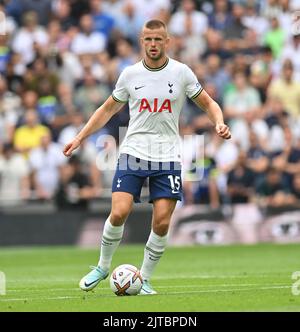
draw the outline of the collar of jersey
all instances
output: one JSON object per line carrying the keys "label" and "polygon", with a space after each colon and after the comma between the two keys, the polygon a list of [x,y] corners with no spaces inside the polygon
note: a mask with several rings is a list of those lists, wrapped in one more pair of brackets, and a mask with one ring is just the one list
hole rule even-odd
{"label": "collar of jersey", "polygon": [[146,69],[150,71],[159,71],[163,69],[167,66],[169,62],[169,58],[167,58],[167,59],[163,65],[157,68],[153,68],[148,66],[143,58],[142,62],[143,64]]}

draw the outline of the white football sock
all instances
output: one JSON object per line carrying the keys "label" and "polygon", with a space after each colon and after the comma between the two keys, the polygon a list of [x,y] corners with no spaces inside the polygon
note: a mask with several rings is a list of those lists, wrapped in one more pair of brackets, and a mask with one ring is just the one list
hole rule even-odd
{"label": "white football sock", "polygon": [[105,271],[108,271],[110,267],[113,255],[121,241],[123,235],[124,225],[120,226],[113,226],[110,222],[109,218],[108,218],[105,223],[103,231],[101,246],[101,251],[100,258],[98,264],[99,267]]}
{"label": "white football sock", "polygon": [[167,244],[168,235],[162,236],[162,237],[156,234],[152,230],[149,237],[145,247],[144,254],[144,258],[142,266],[140,271],[143,279],[145,280],[149,280],[159,260],[163,254],[164,251]]}

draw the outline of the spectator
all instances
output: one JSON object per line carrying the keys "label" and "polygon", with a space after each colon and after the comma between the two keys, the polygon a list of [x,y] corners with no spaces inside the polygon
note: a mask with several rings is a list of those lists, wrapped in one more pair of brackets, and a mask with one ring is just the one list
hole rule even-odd
{"label": "spectator", "polygon": [[267,46],[261,48],[260,53],[256,59],[250,66],[250,75],[249,80],[252,86],[258,90],[261,100],[264,104],[267,98],[266,93],[269,84],[272,78],[272,73],[274,66],[274,62],[271,49]]}
{"label": "spectator", "polygon": [[[75,151],[75,155],[77,155],[82,165],[82,170],[90,175],[91,183],[95,191],[95,195],[100,195],[102,190],[101,175],[102,175],[98,169],[96,163],[97,151],[94,143],[89,140],[85,140],[79,149]],[[76,112],[71,115],[71,123],[62,130],[58,138],[58,142],[60,143],[62,147],[69,142],[70,138],[75,137],[84,125],[84,118],[81,112]],[[99,136],[99,133],[96,135]]]}
{"label": "spectator", "polygon": [[50,15],[49,14],[51,11],[51,0],[38,0],[40,1],[32,0],[21,0],[23,1],[19,1],[23,11],[26,12],[30,11],[34,11],[37,13],[38,21],[40,25],[45,26],[48,24]]}
{"label": "spectator", "polygon": [[91,8],[91,13],[94,24],[94,30],[101,33],[105,35],[106,39],[110,39],[109,38],[115,26],[115,22],[113,17],[108,13],[106,13],[103,7],[103,1],[101,0],[89,0],[90,10]]}
{"label": "spectator", "polygon": [[33,187],[35,194],[38,199],[48,199],[52,198],[57,188],[59,181],[59,170],[66,160],[61,152],[61,146],[58,144],[51,141],[51,135],[48,133],[41,137],[40,146],[37,147],[31,150],[29,154],[29,163],[32,171]]}
{"label": "spectator", "polygon": [[250,134],[252,130],[260,142],[265,148],[264,144],[268,138],[268,127],[266,123],[262,118],[262,115],[259,114],[260,109],[256,110],[251,112],[246,112],[242,118],[235,120],[232,125],[234,130],[234,138],[238,143],[240,148],[246,151],[249,149],[250,143]]}
{"label": "spectator", "polygon": [[33,61],[36,55],[38,50],[47,45],[48,40],[48,36],[44,28],[38,25],[38,17],[35,11],[29,11],[23,15],[23,20],[24,26],[18,30],[12,41],[12,48],[15,53],[20,53],[22,58],[22,62],[27,65]]}
{"label": "spectator", "polygon": [[[22,75],[22,73],[26,71],[25,70],[25,68],[23,72],[23,67],[22,63],[20,67],[18,65],[18,63],[14,64],[14,60],[19,58],[19,55],[15,54],[11,54],[10,61],[7,63],[6,68],[5,76],[7,81],[7,85],[8,89],[18,95],[22,94],[24,90],[24,79]],[[21,70],[17,69],[20,68],[21,67]]]}
{"label": "spectator", "polygon": [[214,9],[212,13],[208,16],[209,26],[214,30],[220,31],[221,32],[225,30],[229,25],[231,21],[232,18],[228,10],[228,1],[224,0],[214,0]]}
{"label": "spectator", "polygon": [[[250,86],[244,73],[242,72],[236,72],[233,77],[234,79],[234,91],[227,91],[224,97],[224,111],[225,115],[230,121],[232,133],[233,137],[240,137],[238,133],[241,133],[241,128],[247,127],[245,120],[245,115],[247,114],[250,120],[256,115],[261,105],[261,103],[258,92],[254,88]],[[246,141],[243,142],[243,148],[248,145],[246,136]]]}
{"label": "spectator", "polygon": [[176,60],[184,59],[188,59],[188,55],[186,49],[185,43],[184,41],[184,37],[182,36],[177,35],[173,35],[171,39],[170,40],[169,46],[169,50],[168,52],[170,56]]}
{"label": "spectator", "polygon": [[292,2],[296,2],[299,0],[279,0],[280,7],[281,11],[280,15],[278,16],[280,20],[280,24],[283,29],[286,33],[288,38],[290,38],[292,35],[293,29],[291,29],[291,27],[293,24],[293,15],[290,14],[294,12],[293,11],[291,8],[292,6]]}
{"label": "spectator", "polygon": [[8,143],[3,146],[2,150],[2,154],[0,154],[0,204],[6,204],[15,205],[26,199],[30,198],[29,173],[29,168],[26,161],[20,153],[15,152],[13,145],[10,143]]}
{"label": "spectator", "polygon": [[71,10],[70,17],[75,21],[75,25],[78,26],[80,20],[83,15],[90,13],[90,9],[89,2],[85,0],[68,0],[70,4]]}
{"label": "spectator", "polygon": [[163,22],[167,22],[169,21],[170,11],[171,1],[169,0],[150,0],[152,1],[146,0],[127,0],[134,5],[136,11],[139,16],[144,18],[144,22],[151,19],[159,19],[163,21]]}
{"label": "spectator", "polygon": [[47,81],[49,89],[50,94],[55,94],[59,81],[57,74],[49,69],[47,66],[47,60],[42,57],[37,57],[30,66],[29,70],[28,75],[25,79],[25,85],[26,89],[34,90],[41,96],[44,92],[42,86],[41,81]]}
{"label": "spectator", "polygon": [[80,162],[77,156],[72,156],[69,160],[67,165],[64,166],[61,171],[61,176],[59,186],[55,196],[55,200],[56,204],[59,209],[86,210],[89,204],[89,200],[94,197],[94,191],[90,184],[88,177],[82,172]]}
{"label": "spectator", "polygon": [[[40,85],[39,89],[40,95],[35,106],[28,107],[28,109],[32,108],[37,109],[41,122],[51,129],[54,140],[56,140],[60,130],[68,121],[62,105],[59,102],[56,96],[52,91],[51,86],[49,81],[43,79],[40,81]],[[66,94],[64,98],[68,100],[67,89],[63,89]],[[72,103],[72,108],[67,110],[71,113],[74,108]],[[61,95],[61,88],[59,92]]]}
{"label": "spectator", "polygon": [[169,25],[169,29],[171,34],[178,35],[184,37],[185,44],[188,51],[189,57],[188,63],[193,63],[200,55],[204,53],[205,49],[204,37],[207,31],[208,25],[208,20],[205,14],[196,10],[194,0],[182,0],[181,10],[174,14],[171,18]]}
{"label": "spectator", "polygon": [[264,41],[265,45],[270,47],[272,50],[274,58],[279,58],[282,52],[285,43],[286,37],[285,31],[281,28],[278,17],[275,16],[270,19],[270,24],[271,28],[272,29],[265,33]]}
{"label": "spectator", "polygon": [[83,128],[85,119],[82,113],[78,111],[70,115],[69,121],[70,121],[69,125],[62,129],[59,136],[58,141],[62,146],[66,145],[70,140],[70,138],[75,137],[80,131]]}
{"label": "spectator", "polygon": [[49,134],[49,129],[45,126],[41,125],[39,121],[37,112],[34,110],[27,110],[25,114],[25,124],[16,129],[14,136],[14,145],[17,151],[23,153],[27,157],[31,149],[39,146],[41,139],[44,135]]}
{"label": "spectator", "polygon": [[68,49],[69,49],[72,38],[68,33],[64,33],[62,29],[62,24],[58,19],[54,19],[49,22],[47,31],[49,39],[47,46],[44,47],[43,53],[45,57],[49,59],[50,64],[53,71],[57,71],[59,64],[62,60],[61,52],[63,52]]}
{"label": "spectator", "polygon": [[222,41],[222,36],[221,32],[216,31],[212,30],[208,30],[206,37],[207,47],[207,48],[202,57],[204,59],[206,59],[209,55],[214,54],[212,55],[217,55],[222,61],[230,58],[234,55],[233,54],[230,49],[226,50],[224,49]]}
{"label": "spectator", "polygon": [[233,168],[238,158],[239,154],[239,149],[236,143],[235,144],[232,140],[224,142],[214,135],[210,133],[210,138],[208,141],[206,148],[206,156],[215,159],[216,165],[218,171],[216,175],[216,181],[218,189],[221,196],[226,195],[227,187],[227,175]]}
{"label": "spectator", "polygon": [[254,30],[257,35],[261,37],[265,34],[269,27],[269,24],[266,18],[262,16],[258,15],[258,6],[254,3],[256,2],[252,1],[246,3],[245,14],[242,19],[242,23],[249,29]]}
{"label": "spectator", "polygon": [[249,203],[253,194],[254,190],[254,175],[250,168],[248,168],[246,155],[244,152],[240,152],[239,156],[235,165],[228,175],[227,182],[227,191],[231,204],[240,203]]}
{"label": "spectator", "polygon": [[289,193],[289,189],[288,185],[284,180],[282,176],[282,172],[279,171],[272,167],[270,167],[267,172],[264,181],[258,186],[257,190],[258,202],[262,205],[266,206],[277,207],[287,205],[292,202],[292,198]]}
{"label": "spectator", "polygon": [[222,101],[223,95],[227,85],[230,81],[230,78],[228,73],[221,67],[221,63],[220,58],[216,55],[211,54],[211,55],[207,57],[206,62],[206,71],[205,82],[207,83],[211,83],[216,87],[217,91],[216,100]]}
{"label": "spectator", "polygon": [[110,92],[106,84],[102,82],[97,82],[90,72],[88,70],[84,75],[83,84],[77,90],[75,94],[75,102],[79,107],[85,118],[90,117],[93,112],[110,96]]}
{"label": "spectator", "polygon": [[139,43],[139,35],[142,27],[144,23],[144,21],[143,17],[139,16],[136,9],[132,3],[130,2],[125,2],[125,3],[121,5],[123,6],[122,10],[116,17],[115,15],[116,26],[117,30],[126,37],[130,39],[133,43],[135,47],[138,47]]}
{"label": "spectator", "polygon": [[244,54],[252,58],[253,56],[253,58],[258,55],[261,51],[261,47],[259,43],[257,32],[256,33],[255,29],[246,29],[244,38],[245,44],[244,48],[242,52]]}
{"label": "spectator", "polygon": [[269,165],[269,161],[267,152],[263,149],[261,145],[259,140],[256,135],[253,131],[250,131],[249,140],[250,138],[250,145],[247,154],[246,164],[248,168],[253,174],[254,180],[254,184],[255,188],[263,181],[264,177]]}
{"label": "spectator", "polygon": [[259,108],[261,104],[258,92],[254,88],[250,86],[247,80],[246,75],[242,72],[237,72],[233,75],[234,83],[234,89],[231,91],[227,91],[224,97],[224,111],[226,116],[231,119],[238,119],[242,117],[246,112],[253,112]]}
{"label": "spectator", "polygon": [[225,39],[224,44],[224,48],[233,52],[237,52],[243,50],[247,46],[244,40],[246,28],[242,21],[244,13],[244,6],[240,3],[234,3],[232,7],[232,19],[228,25],[227,25],[223,31],[223,38]]}
{"label": "spectator", "polygon": [[283,67],[287,60],[288,60],[292,61],[294,73],[293,71],[294,76],[294,80],[298,83],[300,83],[300,59],[299,55],[300,49],[300,33],[296,33],[298,34],[293,35],[283,49],[280,61]]}
{"label": "spectator", "polygon": [[1,19],[0,24],[1,38],[4,40],[9,38],[16,32],[17,26],[15,19],[13,18],[7,10],[7,4],[5,8],[3,1],[0,4],[0,12],[5,14],[5,21]]}
{"label": "spectator", "polygon": [[105,82],[109,81],[109,70],[110,64],[113,60],[111,58],[110,61],[106,63],[106,59],[105,58],[106,56],[103,52],[103,56],[99,55],[101,54],[96,55],[96,58],[92,56],[87,54],[80,57],[81,76],[77,83],[81,84],[80,83],[80,80],[82,80],[86,72],[90,72],[95,79],[98,80],[105,81]]}
{"label": "spectator", "polygon": [[[117,25],[117,23],[118,17],[122,16],[123,6],[127,4],[128,3],[132,6],[133,6],[132,2],[128,1],[127,0],[124,5],[124,2],[125,1],[113,0],[105,0],[103,3],[103,7],[105,12],[111,15],[115,20]],[[136,10],[135,7],[134,10]]]}
{"label": "spectator", "polygon": [[61,64],[58,75],[61,82],[69,86],[72,90],[74,89],[77,82],[81,79],[82,79],[83,73],[83,69],[82,64],[80,61],[81,59],[75,54],[67,50],[65,50],[59,54],[61,54],[61,56],[62,64]]}
{"label": "spectator", "polygon": [[284,127],[286,127],[286,123],[289,122],[289,114],[285,110],[281,101],[278,97],[269,97],[265,105],[264,120],[268,127],[268,135],[264,143],[264,148],[269,154],[274,155],[278,154],[283,150],[285,146]]}
{"label": "spectator", "polygon": [[293,177],[300,172],[300,139],[293,143],[293,137],[290,129],[286,127],[285,132],[285,145],[283,150],[274,158],[272,163],[275,168],[282,171],[289,186],[291,186],[293,181]]}
{"label": "spectator", "polygon": [[38,108],[37,107],[38,101],[38,95],[35,91],[31,90],[27,90],[23,93],[22,98],[22,103],[21,110],[23,115],[25,114],[27,110],[34,109]]}
{"label": "spectator", "polygon": [[58,97],[56,110],[55,117],[54,122],[55,120],[55,126],[59,128],[59,130],[60,134],[64,127],[70,123],[70,118],[76,111],[76,106],[74,100],[73,92],[70,86],[69,85],[62,82],[63,83],[60,83],[58,87],[57,92]]}
{"label": "spectator", "polygon": [[116,55],[112,60],[110,64],[109,73],[110,71],[110,80],[111,82],[115,82],[123,70],[128,66],[133,64],[137,62],[137,57],[135,53],[134,52],[132,43],[129,39],[123,38],[121,38],[117,40],[116,45]]}
{"label": "spectator", "polygon": [[268,0],[263,2],[260,8],[261,8],[261,15],[264,17],[272,17],[276,16],[279,17],[281,13],[281,9],[280,4],[278,0]]}
{"label": "spectator", "polygon": [[48,80],[42,80],[40,83],[39,92],[40,90],[40,96],[38,100],[37,109],[40,118],[43,123],[50,127],[54,121],[55,116],[57,107],[57,99],[53,92],[52,91],[51,86]]}
{"label": "spectator", "polygon": [[13,139],[14,130],[18,120],[19,112],[20,105],[21,101],[20,97],[15,94],[7,89],[7,83],[5,78],[0,75],[0,142],[9,142]]}
{"label": "spectator", "polygon": [[183,0],[181,6],[181,10],[175,13],[172,17],[170,21],[169,26],[170,33],[177,35],[185,36],[192,35],[198,35],[198,37],[203,35],[206,33],[208,26],[208,20],[205,14],[195,9],[195,2],[192,0]]}
{"label": "spectator", "polygon": [[53,7],[53,11],[56,19],[57,18],[61,24],[62,29],[63,31],[67,31],[71,28],[77,24],[76,20],[73,16],[69,15],[71,14],[71,2],[67,0],[58,0],[54,2]]}
{"label": "spectator", "polygon": [[284,61],[282,71],[282,77],[273,81],[269,86],[268,95],[271,97],[276,97],[280,99],[286,111],[296,120],[300,117],[300,83],[296,82],[293,77],[294,69],[293,62],[288,59]]}
{"label": "spectator", "polygon": [[103,52],[105,48],[106,44],[106,39],[105,35],[99,32],[94,31],[94,25],[93,20],[91,15],[86,14],[81,17],[80,22],[80,31],[74,38],[71,45],[71,51],[78,55],[90,54],[93,55],[99,52]]}
{"label": "spectator", "polygon": [[217,171],[215,162],[213,158],[208,157],[204,157],[199,159],[192,162],[192,168],[186,175],[186,180],[184,183],[184,194],[185,204],[209,204],[211,208],[215,209],[220,206],[220,199],[216,181]]}

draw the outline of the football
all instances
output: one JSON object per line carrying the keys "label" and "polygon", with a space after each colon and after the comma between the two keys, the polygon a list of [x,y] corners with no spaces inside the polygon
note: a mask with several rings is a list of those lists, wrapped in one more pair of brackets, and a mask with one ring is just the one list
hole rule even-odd
{"label": "football", "polygon": [[110,277],[110,286],[113,292],[118,296],[136,295],[141,291],[143,281],[139,270],[135,266],[128,264],[124,264],[115,268]]}

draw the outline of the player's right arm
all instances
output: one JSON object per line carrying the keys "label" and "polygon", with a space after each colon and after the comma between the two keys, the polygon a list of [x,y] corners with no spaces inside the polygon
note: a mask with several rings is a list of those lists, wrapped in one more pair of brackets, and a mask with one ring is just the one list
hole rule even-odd
{"label": "player's right arm", "polygon": [[90,118],[86,124],[78,134],[74,137],[72,141],[65,145],[63,151],[64,155],[68,157],[71,156],[73,151],[79,147],[83,140],[98,130],[105,126],[105,125],[111,118],[114,115],[120,111],[124,105],[124,103],[116,100],[111,95],[93,114]]}

